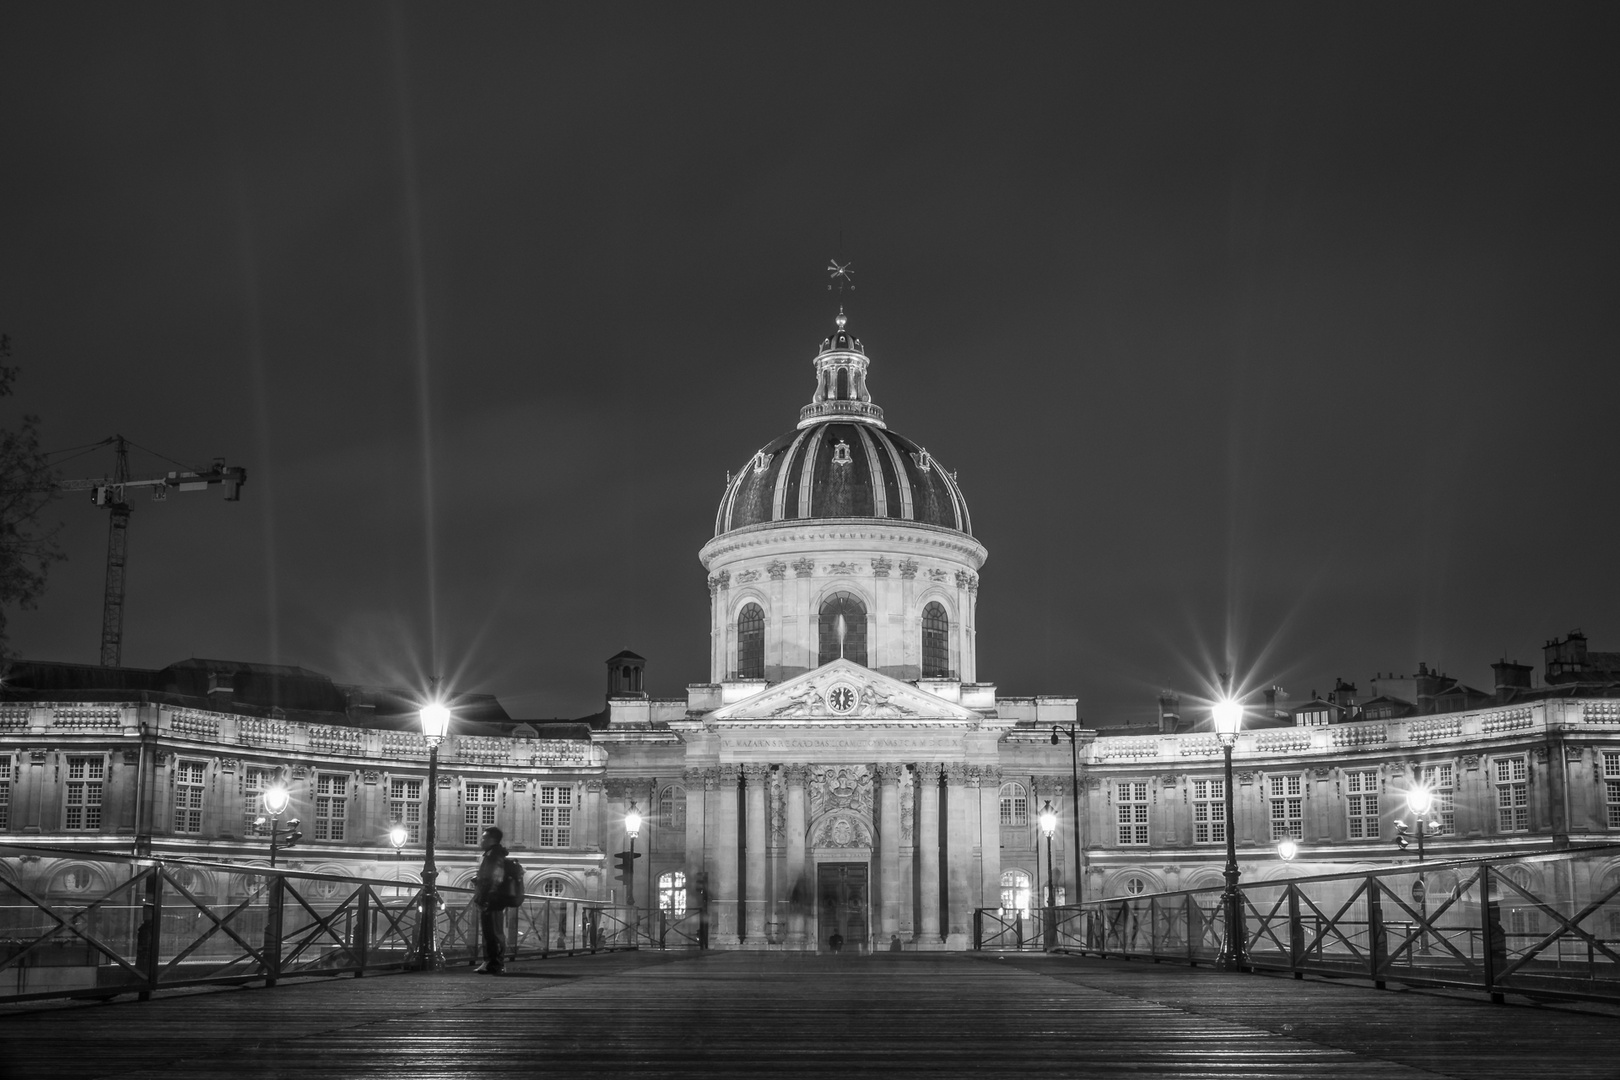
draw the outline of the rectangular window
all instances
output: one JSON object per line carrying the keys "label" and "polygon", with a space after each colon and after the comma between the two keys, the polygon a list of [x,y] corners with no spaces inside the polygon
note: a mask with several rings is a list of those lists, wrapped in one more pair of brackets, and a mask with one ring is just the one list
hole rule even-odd
{"label": "rectangular window", "polygon": [[1144,782],[1122,782],[1117,785],[1116,801],[1117,805],[1118,840],[1121,845],[1148,845],[1149,839],[1148,783]]}
{"label": "rectangular window", "polygon": [[1003,784],[1000,793],[1000,823],[1004,826],[1025,826],[1027,822],[1028,803],[1026,791],[1021,784],[1014,783]]}
{"label": "rectangular window", "polygon": [[99,831],[101,827],[101,813],[102,791],[105,778],[105,759],[100,757],[69,757],[67,761],[68,769],[68,781],[66,787],[64,829],[78,831]]}
{"label": "rectangular window", "polygon": [[174,786],[175,793],[174,808],[174,833],[199,835],[202,831],[202,809],[206,771],[203,763],[182,761],[177,764]]}
{"label": "rectangular window", "polygon": [[467,845],[476,846],[484,829],[496,824],[496,784],[470,782],[465,785],[464,818],[464,841]]}
{"label": "rectangular window", "polygon": [[9,810],[11,798],[11,789],[14,765],[12,757],[0,756],[0,831],[10,830],[9,815]]}
{"label": "rectangular window", "polygon": [[1225,780],[1193,780],[1194,839],[1195,843],[1226,843],[1225,813]]}
{"label": "rectangular window", "polygon": [[261,826],[256,823],[259,818],[269,818],[263,803],[263,793],[269,787],[274,775],[274,770],[260,767],[247,767],[242,774],[243,814],[242,834],[243,838],[271,835],[268,820]]}
{"label": "rectangular window", "polygon": [[1299,774],[1268,777],[1270,801],[1271,839],[1275,841],[1288,837],[1303,840],[1303,806],[1302,779]]}
{"label": "rectangular window", "polygon": [[1454,787],[1454,767],[1450,762],[1415,766],[1416,782],[1430,790],[1433,798],[1429,821],[1438,823],[1438,828],[1429,828],[1429,834],[1450,834],[1455,832]]}
{"label": "rectangular window", "polygon": [[1499,831],[1508,832],[1529,830],[1528,814],[1527,759],[1523,756],[1495,760],[1495,772]]}
{"label": "rectangular window", "polygon": [[421,840],[423,780],[417,779],[392,779],[390,783],[389,798],[390,817],[393,822],[403,825],[408,831],[407,844],[417,844]]}
{"label": "rectangular window", "polygon": [[1347,837],[1351,839],[1377,839],[1380,835],[1380,826],[1378,800],[1378,770],[1347,770],[1344,774],[1344,789],[1346,794],[1347,824]]}
{"label": "rectangular window", "polygon": [[572,789],[566,786],[541,785],[538,792],[539,846],[565,848],[571,846]]}
{"label": "rectangular window", "polygon": [[1620,752],[1606,751],[1602,755],[1602,760],[1606,802],[1606,823],[1610,829],[1620,829]]}
{"label": "rectangular window", "polygon": [[343,840],[345,836],[348,777],[334,774],[318,774],[316,784],[315,811],[315,828],[314,839],[319,840]]}

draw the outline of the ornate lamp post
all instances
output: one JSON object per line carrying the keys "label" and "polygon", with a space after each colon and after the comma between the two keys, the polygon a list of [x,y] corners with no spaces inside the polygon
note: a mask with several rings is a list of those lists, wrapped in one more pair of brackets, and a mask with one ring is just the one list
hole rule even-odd
{"label": "ornate lamp post", "polygon": [[[290,793],[284,781],[279,778],[264,791],[261,801],[266,811],[271,829],[270,860],[272,868],[276,867],[278,851],[282,848],[291,846],[301,838],[300,821],[294,818],[288,822],[286,840],[282,840],[280,815],[286,811],[290,802]],[[268,820],[264,815],[256,819],[255,824],[261,826]]]}
{"label": "ornate lamp post", "polygon": [[637,930],[637,919],[634,884],[634,874],[636,854],[635,847],[642,822],[642,815],[633,799],[624,817],[624,828],[629,842],[628,857],[625,861],[625,890],[633,944],[635,943]]}
{"label": "ornate lamp post", "polygon": [[1055,946],[1056,918],[1055,879],[1053,875],[1053,859],[1052,852],[1053,836],[1057,823],[1057,815],[1048,799],[1039,815],[1039,826],[1046,839],[1047,855],[1047,908],[1044,932],[1045,946],[1049,950]]}
{"label": "ornate lamp post", "polygon": [[[1426,882],[1423,870],[1425,833],[1428,823],[1428,815],[1433,805],[1433,794],[1428,787],[1421,785],[1409,789],[1405,800],[1416,821],[1419,872],[1417,880],[1414,884],[1413,891],[1419,904],[1422,921],[1426,926],[1427,916]],[[1428,952],[1427,933],[1420,929],[1419,938],[1419,952]]]}
{"label": "ornate lamp post", "polygon": [[443,961],[436,944],[436,917],[439,901],[436,885],[437,870],[435,860],[437,769],[438,747],[446,735],[451,717],[450,710],[435,699],[423,707],[419,713],[424,739],[429,748],[428,792],[425,811],[424,836],[425,855],[422,874],[421,915],[419,942],[419,967],[442,970]]}
{"label": "ornate lamp post", "polygon": [[1213,722],[1217,738],[1223,750],[1225,775],[1224,804],[1227,851],[1223,905],[1225,912],[1225,930],[1223,947],[1216,965],[1225,970],[1241,970],[1244,962],[1245,925],[1241,909],[1242,898],[1238,886],[1240,872],[1237,865],[1235,845],[1233,773],[1232,759],[1233,749],[1242,724],[1243,708],[1240,703],[1224,695],[1216,704],[1213,711]]}

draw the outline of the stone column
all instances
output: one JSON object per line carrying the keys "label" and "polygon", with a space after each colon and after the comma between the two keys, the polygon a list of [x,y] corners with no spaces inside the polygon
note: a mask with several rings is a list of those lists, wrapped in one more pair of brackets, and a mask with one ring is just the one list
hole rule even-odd
{"label": "stone column", "polygon": [[765,936],[766,888],[766,845],[768,829],[765,812],[765,788],[770,771],[767,765],[750,764],[743,767],[746,796],[746,890],[744,931],[750,945],[763,945]]}
{"label": "stone column", "polygon": [[784,766],[786,785],[785,827],[786,861],[782,878],[788,904],[788,948],[801,950],[805,947],[806,915],[814,895],[814,886],[806,857],[805,791],[810,767],[800,764]]}
{"label": "stone column", "polygon": [[902,895],[899,856],[901,838],[899,782],[905,773],[904,767],[894,763],[882,763],[875,767],[880,784],[879,801],[879,869],[878,896],[880,904],[879,933],[873,944],[875,950],[885,949],[891,936],[899,932],[901,907],[909,899]]}
{"label": "stone column", "polygon": [[688,768],[684,771],[683,780],[687,793],[686,839],[684,854],[684,867],[686,878],[688,910],[695,910],[703,901],[701,890],[706,882],[709,869],[706,850],[707,792],[710,785],[709,770]]}
{"label": "stone column", "polygon": [[948,787],[946,801],[945,825],[947,838],[947,914],[942,930],[951,948],[965,947],[971,928],[974,890],[970,886],[973,876],[974,850],[977,838],[976,792],[968,787],[968,773],[965,763],[953,762],[946,767]]}
{"label": "stone column", "polygon": [[741,927],[738,918],[739,883],[738,874],[738,838],[739,810],[738,771],[734,765],[721,765],[717,771],[715,828],[710,838],[715,868],[712,898],[716,905],[714,913],[715,944],[734,947],[738,944]]}
{"label": "stone column", "polygon": [[980,767],[978,774],[977,806],[980,858],[980,894],[975,904],[979,907],[997,907],[1000,903],[1000,833],[999,800],[1001,777],[1000,771],[994,767]]}
{"label": "stone column", "polygon": [[582,845],[589,850],[604,851],[602,836],[603,793],[604,781],[600,778],[592,778],[584,782],[584,803],[582,809],[583,828]]}
{"label": "stone column", "polygon": [[917,859],[920,889],[920,924],[918,942],[921,948],[935,948],[942,939],[940,918],[939,805],[939,763],[925,762],[917,766],[918,788]]}

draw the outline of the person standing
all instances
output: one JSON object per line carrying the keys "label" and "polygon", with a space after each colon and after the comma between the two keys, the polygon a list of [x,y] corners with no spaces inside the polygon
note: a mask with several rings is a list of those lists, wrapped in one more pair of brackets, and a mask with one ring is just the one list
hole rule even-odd
{"label": "person standing", "polygon": [[509,853],[502,843],[505,834],[498,827],[490,826],[484,830],[480,840],[480,848],[484,853],[475,877],[473,900],[480,912],[480,928],[485,960],[473,970],[477,973],[498,975],[502,972],[504,957],[504,933],[505,911],[503,888],[505,877],[504,863]]}

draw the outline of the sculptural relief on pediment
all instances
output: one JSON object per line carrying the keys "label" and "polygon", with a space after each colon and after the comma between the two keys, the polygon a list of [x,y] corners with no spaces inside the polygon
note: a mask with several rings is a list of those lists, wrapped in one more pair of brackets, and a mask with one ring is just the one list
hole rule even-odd
{"label": "sculptural relief on pediment", "polygon": [[837,810],[849,810],[870,820],[873,807],[873,781],[870,767],[866,765],[845,765],[841,766],[812,767],[809,787],[812,820]]}

